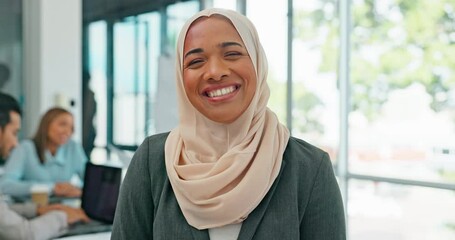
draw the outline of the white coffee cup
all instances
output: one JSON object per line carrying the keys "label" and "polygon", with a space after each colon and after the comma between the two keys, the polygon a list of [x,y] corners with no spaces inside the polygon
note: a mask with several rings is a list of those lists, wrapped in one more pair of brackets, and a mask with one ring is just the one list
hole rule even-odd
{"label": "white coffee cup", "polygon": [[48,205],[49,201],[49,186],[42,184],[35,184],[37,185],[32,185],[31,190],[30,188],[32,202],[40,206],[43,206]]}

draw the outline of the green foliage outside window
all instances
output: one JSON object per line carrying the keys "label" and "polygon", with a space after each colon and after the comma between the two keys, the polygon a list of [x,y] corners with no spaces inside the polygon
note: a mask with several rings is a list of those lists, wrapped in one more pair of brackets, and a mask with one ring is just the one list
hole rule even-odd
{"label": "green foliage outside window", "polygon": [[[351,95],[352,111],[360,110],[369,120],[374,120],[380,112],[381,107],[388,98],[388,94],[395,89],[405,88],[414,83],[421,83],[432,98],[431,108],[436,112],[455,106],[455,99],[450,91],[455,88],[455,0],[393,0],[387,1],[373,0],[353,1],[352,12],[351,49],[350,64]],[[322,43],[314,41],[315,47],[319,47],[324,60],[319,69],[320,73],[329,72],[337,72],[339,45],[339,25],[337,5],[337,1],[321,0],[317,9],[313,11],[298,11],[294,13],[295,21],[294,38],[304,41],[310,41],[320,34],[324,34],[326,38]],[[302,99],[299,95],[295,99]]]}

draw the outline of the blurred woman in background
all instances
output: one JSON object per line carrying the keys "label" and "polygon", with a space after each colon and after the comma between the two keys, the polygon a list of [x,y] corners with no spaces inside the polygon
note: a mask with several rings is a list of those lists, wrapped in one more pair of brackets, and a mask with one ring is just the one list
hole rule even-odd
{"label": "blurred woman in background", "polygon": [[13,196],[29,196],[31,187],[35,184],[47,184],[55,196],[68,197],[79,197],[81,194],[80,186],[76,186],[71,183],[72,178],[76,173],[82,180],[84,174],[87,157],[84,152],[82,146],[71,139],[74,129],[74,120],[72,114],[63,108],[55,107],[48,110],[41,119],[37,132],[32,139],[22,141],[19,146],[15,148],[5,166],[5,172],[0,181],[0,186],[3,193]]}

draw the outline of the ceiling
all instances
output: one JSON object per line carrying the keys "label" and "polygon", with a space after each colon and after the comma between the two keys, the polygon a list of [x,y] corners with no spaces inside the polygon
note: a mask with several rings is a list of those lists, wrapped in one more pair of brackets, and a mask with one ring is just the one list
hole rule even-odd
{"label": "ceiling", "polygon": [[172,4],[176,2],[183,2],[189,0],[83,0],[83,16],[84,22],[89,22],[98,20],[103,19],[116,19],[124,17],[157,10],[167,5]]}

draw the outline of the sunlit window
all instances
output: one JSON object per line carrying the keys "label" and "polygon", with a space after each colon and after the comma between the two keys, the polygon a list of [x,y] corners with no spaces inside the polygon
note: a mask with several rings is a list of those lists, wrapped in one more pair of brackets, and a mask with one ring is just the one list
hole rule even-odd
{"label": "sunlit window", "polygon": [[352,92],[352,111],[349,117],[350,151],[349,156],[351,171],[356,173],[399,178],[455,183],[455,35],[455,1],[443,1],[419,0],[414,1],[398,0],[365,1],[357,0],[353,2],[352,61],[351,70]]}
{"label": "sunlit window", "polygon": [[106,72],[106,53],[107,39],[106,35],[107,31],[106,21],[91,22],[88,27],[89,37],[89,70],[90,78],[89,87],[94,92],[95,100],[97,105],[96,110],[95,124],[96,130],[95,146],[106,146],[106,136],[107,108],[106,100],[107,100],[106,88],[107,81]]}
{"label": "sunlit window", "polygon": [[293,134],[327,151],[335,163],[339,146],[340,104],[337,78],[339,51],[339,31],[337,1],[333,0],[326,1],[314,0],[307,1],[294,1],[294,13],[293,53],[293,93],[292,126]]}
{"label": "sunlit window", "polygon": [[145,113],[148,90],[144,85],[149,82],[148,76],[149,76],[146,64],[149,60],[148,49],[148,42],[147,25],[143,22],[139,21],[135,16],[114,24],[114,75],[113,116],[113,143],[117,145],[130,146],[137,146],[144,140],[146,131],[145,126],[146,118]]}
{"label": "sunlit window", "polygon": [[410,186],[404,186],[393,184],[369,181],[351,180],[349,183],[349,196],[348,206],[349,218],[348,231],[350,240],[383,239],[421,240],[432,239],[444,240],[455,239],[455,206],[453,203],[455,200],[455,195],[451,191],[444,190]]}
{"label": "sunlit window", "polygon": [[[164,129],[163,124],[159,125],[164,117],[169,115],[158,113],[160,103],[159,98],[163,99],[163,94],[157,94],[157,88],[162,86],[163,82],[175,81],[173,74],[167,74],[174,71],[172,56],[179,31],[183,24],[188,18],[199,10],[199,4],[196,0],[169,5],[166,10],[166,29],[164,33],[167,38],[160,38],[164,31],[161,27],[161,17],[159,12],[144,14],[127,18],[114,24],[114,85],[113,108],[113,144],[121,146],[127,146],[132,149],[140,144],[146,136],[160,132]],[[173,98],[171,94],[166,94],[165,99]],[[171,130],[172,126],[166,126],[165,131]],[[174,122],[173,119],[166,122]]]}
{"label": "sunlit window", "polygon": [[168,21],[167,23],[168,49],[165,49],[169,52],[174,52],[175,47],[177,40],[178,35],[183,25],[189,17],[190,18],[193,14],[199,11],[199,3],[196,1],[189,1],[187,2],[183,2],[171,5],[167,7],[167,17]]}
{"label": "sunlit window", "polygon": [[[268,105],[277,115],[281,123],[286,124],[286,96],[287,74],[287,7],[286,3],[278,4],[274,1],[266,2],[259,0],[251,0],[247,2],[247,15],[256,26],[259,36],[267,57],[269,69],[268,70],[268,77],[267,81],[270,88],[270,96]],[[264,10],[261,11],[254,11],[259,8]]]}

